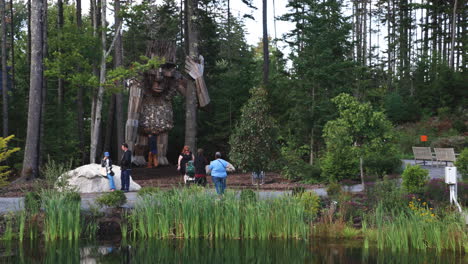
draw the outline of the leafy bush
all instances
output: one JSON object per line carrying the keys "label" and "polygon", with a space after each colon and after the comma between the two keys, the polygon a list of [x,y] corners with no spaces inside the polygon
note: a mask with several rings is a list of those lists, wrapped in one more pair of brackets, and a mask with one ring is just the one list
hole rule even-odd
{"label": "leafy bush", "polygon": [[339,183],[335,182],[332,182],[328,185],[327,190],[327,194],[331,197],[336,197],[341,194],[342,191],[341,186]]}
{"label": "leafy bush", "polygon": [[[47,163],[43,166],[42,173],[44,176],[48,187],[57,187],[60,189],[68,189],[69,185],[68,184],[68,177],[65,173],[69,171],[73,168],[73,159],[66,163],[60,163],[53,160],[49,158]],[[60,177],[63,175],[65,177]]]}
{"label": "leafy bush", "polygon": [[359,160],[355,157],[351,157],[349,154],[351,150],[348,148],[342,148],[341,150],[337,150],[332,152],[327,152],[320,162],[323,177],[327,178],[330,182],[335,181],[340,181],[344,179],[359,179]]}
{"label": "leafy bush", "polygon": [[390,145],[385,148],[372,150],[368,152],[368,153],[364,159],[364,168],[367,175],[382,177],[389,174],[393,173],[397,173],[401,172],[401,161],[394,146]]}
{"label": "leafy bush", "polygon": [[39,193],[35,192],[27,192],[25,195],[24,199],[24,203],[25,211],[32,214],[38,212],[41,206],[41,197]]}
{"label": "leafy bush", "polygon": [[402,190],[398,186],[397,181],[388,179],[388,177],[384,177],[384,180],[378,181],[371,185],[367,185],[366,192],[368,198],[368,203],[370,207],[375,208],[380,204],[385,211],[389,212],[393,210],[403,210],[406,205],[406,201],[403,199],[403,194]]}
{"label": "leafy bush", "polygon": [[79,202],[81,201],[81,197],[79,193],[75,191],[68,191],[64,193],[65,197],[68,201],[75,202]]}
{"label": "leafy bush", "polygon": [[153,195],[161,191],[160,190],[160,189],[156,187],[155,187],[145,186],[147,187],[142,187],[137,193],[138,196],[141,197],[148,195]]}
{"label": "leafy bush", "polygon": [[462,176],[464,181],[468,181],[468,148],[464,148],[463,150],[457,159],[455,163],[456,168],[457,166],[457,170]]}
{"label": "leafy bush", "polygon": [[96,199],[96,203],[102,206],[113,207],[119,207],[126,203],[127,199],[123,191],[117,190],[119,191],[110,192],[102,195]]}
{"label": "leafy bush", "polygon": [[428,170],[423,169],[418,165],[413,166],[409,165],[405,168],[405,169],[402,175],[402,185],[408,193],[422,193],[424,187],[428,181],[429,177],[429,173]]}
{"label": "leafy bush", "polygon": [[[12,135],[5,138],[1,137],[0,138],[0,164],[2,164],[14,153],[20,150],[19,149],[19,148],[8,149],[8,143],[14,136]],[[9,166],[0,166],[0,187],[7,184],[6,179],[10,172],[10,171],[7,170]]]}
{"label": "leafy bush", "polygon": [[386,95],[384,103],[385,112],[389,119],[395,123],[402,123],[407,122],[414,121],[418,119],[420,115],[420,110],[418,104],[415,102],[406,102],[402,96],[396,92],[394,92]]}
{"label": "leafy bush", "polygon": [[314,192],[312,191],[310,192],[304,192],[297,198],[301,201],[300,202],[304,207],[304,211],[306,215],[306,216],[309,220],[313,220],[317,215],[319,211],[320,207],[320,199],[318,195]]}
{"label": "leafy bush", "polygon": [[238,168],[243,171],[266,171],[270,165],[273,156],[277,155],[277,147],[275,143],[278,129],[276,122],[270,113],[270,107],[267,100],[268,95],[267,90],[263,87],[250,89],[251,96],[241,109],[241,117],[230,137],[229,143],[231,150],[229,155],[233,163],[238,165]]}

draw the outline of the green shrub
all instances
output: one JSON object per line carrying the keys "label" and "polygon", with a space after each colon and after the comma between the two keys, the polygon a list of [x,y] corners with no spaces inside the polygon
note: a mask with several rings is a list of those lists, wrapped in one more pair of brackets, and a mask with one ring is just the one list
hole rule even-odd
{"label": "green shrub", "polygon": [[379,205],[387,212],[394,210],[404,210],[406,207],[406,201],[407,200],[403,199],[404,195],[401,188],[399,188],[398,184],[395,180],[391,180],[387,177],[383,177],[385,178],[372,184],[367,184],[366,189],[366,193],[368,198],[367,202],[368,202],[369,207],[374,208]]}
{"label": "green shrub", "polygon": [[294,146],[288,145],[281,148],[282,165],[280,167],[281,171],[281,175],[289,179],[299,180],[306,181],[309,183],[315,183],[319,181],[321,175],[321,171],[319,166],[312,166],[305,161],[302,157],[310,154],[310,148],[307,146]]}
{"label": "green shrub", "polygon": [[240,198],[242,204],[254,203],[257,202],[258,199],[257,194],[255,191],[248,189],[246,189],[241,191]]}
{"label": "green shrub", "polygon": [[320,199],[318,195],[314,192],[312,191],[310,192],[304,192],[297,198],[301,201],[300,202],[304,207],[304,211],[306,216],[310,221],[314,219],[317,215],[319,211],[320,207]]}
{"label": "green shrub", "polygon": [[24,207],[26,212],[33,214],[38,212],[41,206],[41,197],[39,193],[35,192],[28,192],[25,194],[24,201]]}
{"label": "green shrub", "polygon": [[119,207],[126,203],[127,199],[124,193],[124,192],[119,190],[119,191],[110,192],[102,195],[96,199],[96,203],[102,206],[113,207]]}
{"label": "green shrub", "polygon": [[428,181],[429,177],[429,173],[428,170],[423,169],[418,165],[413,166],[409,165],[405,168],[405,169],[402,175],[403,180],[402,183],[403,186],[408,193],[422,193],[424,187]]}
{"label": "green shrub", "polygon": [[142,187],[137,193],[138,196],[141,197],[148,195],[153,195],[161,191],[160,190],[160,189],[156,187]]}
{"label": "green shrub", "polygon": [[359,162],[358,158],[350,156],[351,150],[350,148],[345,148],[331,152],[327,152],[323,158],[320,163],[323,177],[327,179],[331,182],[332,181],[338,182],[344,179],[359,179]]}
{"label": "green shrub", "polygon": [[463,181],[468,181],[468,148],[464,148],[463,150],[457,159],[455,163],[456,168],[457,166],[457,171],[462,175],[463,179]]}
{"label": "green shrub", "polygon": [[[0,164],[4,164],[5,161],[14,153],[20,150],[19,148],[8,149],[8,142],[15,137],[12,134],[11,136],[5,137],[6,138],[0,137]],[[0,166],[0,187],[7,184],[7,177],[10,173],[9,169],[8,171],[8,166]]]}
{"label": "green shrub", "polygon": [[384,149],[377,150],[379,149],[369,151],[369,152],[364,159],[364,168],[366,172],[366,175],[371,176],[375,176],[382,177],[389,174],[393,173],[397,173],[401,172],[401,161],[397,153],[396,148],[392,145],[393,146],[388,146]]}
{"label": "green shrub", "polygon": [[[60,189],[68,189],[68,176],[64,174],[71,170],[73,166],[73,160],[71,160],[67,163],[59,163],[49,158],[48,161],[43,167],[42,172],[49,187],[57,187]],[[64,177],[60,176],[64,175]]]}
{"label": "green shrub", "polygon": [[292,190],[292,195],[294,196],[298,196],[303,195],[301,194],[305,192],[305,187],[299,186],[295,187]]}
{"label": "green shrub", "polygon": [[339,183],[336,182],[332,182],[328,185],[327,190],[327,194],[331,197],[336,197],[340,195],[342,191],[341,186]]}
{"label": "green shrub", "polygon": [[66,199],[72,202],[81,202],[81,197],[79,193],[75,191],[66,191],[68,192],[64,192],[65,198]]}

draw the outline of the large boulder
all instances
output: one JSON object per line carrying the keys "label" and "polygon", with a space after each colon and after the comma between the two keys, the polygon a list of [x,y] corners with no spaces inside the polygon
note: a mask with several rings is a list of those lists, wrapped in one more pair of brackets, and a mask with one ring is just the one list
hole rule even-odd
{"label": "large boulder", "polygon": [[[109,181],[103,172],[104,168],[102,168],[100,164],[89,164],[77,168],[66,173],[67,174],[60,177],[66,176],[68,179],[68,183],[71,188],[75,188],[77,192],[83,193],[87,193],[106,192],[110,190]],[[113,176],[115,185],[117,190],[120,190],[121,186],[121,171],[119,166],[112,165],[112,169],[116,175]],[[130,191],[137,191],[142,188],[139,184],[135,183],[130,176]]]}

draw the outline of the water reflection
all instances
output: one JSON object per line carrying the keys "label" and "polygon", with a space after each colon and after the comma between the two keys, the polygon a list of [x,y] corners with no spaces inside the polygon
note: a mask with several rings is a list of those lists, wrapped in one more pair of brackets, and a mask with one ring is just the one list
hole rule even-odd
{"label": "water reflection", "polygon": [[363,248],[362,241],[347,242],[318,240],[312,242],[289,240],[202,240],[151,240],[128,243],[101,242],[97,243],[80,243],[74,242],[48,243],[44,247],[37,242],[31,243],[27,242],[19,247],[15,244],[0,245],[0,263],[136,263],[406,263],[410,264],[427,263],[468,263],[468,257],[450,253],[438,254],[434,252],[394,252],[382,250]]}

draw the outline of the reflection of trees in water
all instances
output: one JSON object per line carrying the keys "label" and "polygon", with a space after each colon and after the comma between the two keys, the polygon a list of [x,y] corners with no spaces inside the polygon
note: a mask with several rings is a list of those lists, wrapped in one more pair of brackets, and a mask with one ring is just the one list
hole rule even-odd
{"label": "reflection of trees in water", "polygon": [[147,240],[112,246],[97,242],[98,246],[88,244],[80,245],[76,242],[66,241],[51,243],[45,243],[41,241],[25,242],[20,246],[15,242],[0,246],[0,263],[113,263],[399,263],[403,264],[434,263],[467,263],[468,256],[462,256],[445,252],[439,253],[432,251],[424,252],[420,251],[400,252],[388,250],[379,250],[375,248],[363,248],[363,242],[358,240],[344,242],[340,240],[315,240],[310,242],[293,240],[216,240],[195,239],[191,240]]}

